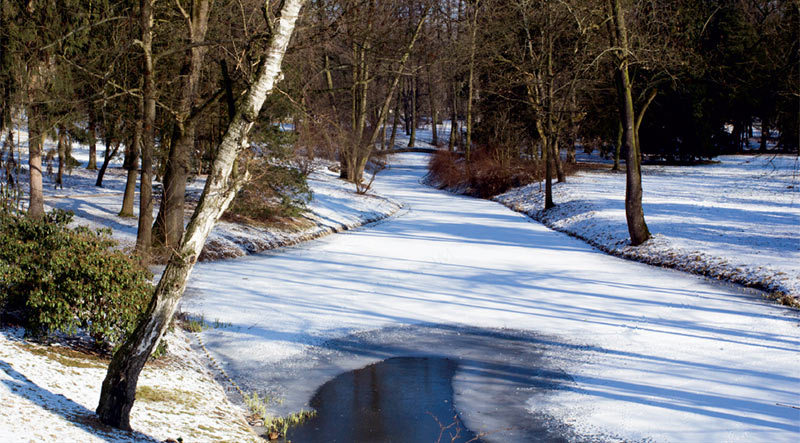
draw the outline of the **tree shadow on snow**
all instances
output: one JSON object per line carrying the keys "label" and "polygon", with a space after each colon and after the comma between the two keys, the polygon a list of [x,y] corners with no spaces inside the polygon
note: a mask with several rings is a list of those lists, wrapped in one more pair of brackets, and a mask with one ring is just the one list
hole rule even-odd
{"label": "tree shadow on snow", "polygon": [[35,404],[51,413],[59,416],[81,429],[94,436],[109,442],[129,441],[146,442],[159,442],[160,440],[136,431],[130,432],[115,429],[101,423],[93,411],[61,394],[56,394],[34,383],[24,375],[12,368],[10,364],[0,360],[0,371],[5,372],[12,380],[0,380],[0,383],[5,384],[10,392]]}

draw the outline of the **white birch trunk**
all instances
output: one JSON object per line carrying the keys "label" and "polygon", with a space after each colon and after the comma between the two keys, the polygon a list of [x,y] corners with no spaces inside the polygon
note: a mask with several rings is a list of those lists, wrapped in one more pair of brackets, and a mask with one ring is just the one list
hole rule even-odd
{"label": "white birch trunk", "polygon": [[279,76],[282,60],[289,43],[300,10],[306,0],[286,0],[269,47],[252,84],[237,104],[235,113],[221,142],[199,203],[182,237],[180,247],[172,255],[155,290],[146,314],[134,332],[114,355],[104,381],[97,413],[103,423],[124,429],[130,429],[129,419],[139,374],[147,359],[169,324],[183,292],[192,269],[213,226],[227,208],[246,177],[237,176],[235,169],[237,156],[248,144],[247,137],[267,96],[272,90]]}

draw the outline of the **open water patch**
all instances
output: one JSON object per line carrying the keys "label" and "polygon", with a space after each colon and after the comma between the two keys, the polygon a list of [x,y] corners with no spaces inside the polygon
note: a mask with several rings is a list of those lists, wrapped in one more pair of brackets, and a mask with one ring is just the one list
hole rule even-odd
{"label": "open water patch", "polygon": [[309,404],[317,411],[317,415],[298,427],[289,431],[288,439],[297,442],[349,442],[353,443],[382,442],[447,442],[460,443],[481,441],[475,433],[465,427],[454,406],[452,381],[458,365],[455,360],[435,357],[395,357],[341,374],[321,386]]}
{"label": "open water patch", "polygon": [[[318,409],[311,403],[322,386],[340,376],[397,357],[421,357],[449,359],[457,365],[452,379],[453,405],[465,427],[480,436],[481,441],[492,443],[558,442],[575,440],[570,424],[556,420],[535,404],[561,389],[570,389],[575,383],[564,369],[580,362],[573,359],[575,346],[550,337],[524,330],[483,328],[436,324],[414,324],[357,332],[309,345],[302,354],[281,360],[250,365],[233,364],[228,368],[246,392],[258,392],[281,402],[271,404],[268,412],[273,416],[284,416],[306,409]],[[290,430],[289,440],[298,443],[310,440],[297,439]],[[436,441],[436,439],[409,439],[404,441]],[[326,412],[318,411],[320,417],[326,416]]]}

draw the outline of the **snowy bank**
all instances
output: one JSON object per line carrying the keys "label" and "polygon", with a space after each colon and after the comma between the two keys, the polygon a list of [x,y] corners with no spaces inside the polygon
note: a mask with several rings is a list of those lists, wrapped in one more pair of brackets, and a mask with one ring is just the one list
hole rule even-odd
{"label": "snowy bank", "polygon": [[625,174],[604,169],[584,171],[553,187],[555,208],[543,212],[544,195],[538,183],[514,189],[493,199],[515,210],[524,213],[554,229],[579,238],[608,253],[654,265],[676,269],[765,290],[777,298],[784,296],[800,299],[800,176],[797,156],[723,156],[718,163],[699,166],[643,166],[644,213],[653,238],[638,247],[630,247],[624,211]]}
{"label": "snowy bank", "polygon": [[395,213],[402,205],[398,202],[372,194],[361,195],[354,192],[354,186],[342,180],[327,168],[319,168],[309,176],[308,182],[314,197],[308,207],[309,211],[303,216],[307,224],[303,229],[295,230],[257,227],[227,222],[218,222],[212,231],[200,257],[200,261],[244,256],[279,247],[289,246],[330,234],[350,229],[383,219]]}
{"label": "snowy bank", "polygon": [[256,442],[261,441],[244,420],[245,411],[231,403],[200,355],[191,349],[187,336],[179,329],[167,335],[168,355],[148,363],[141,375],[137,391],[137,399],[131,414],[132,433],[101,425],[93,412],[99,401],[101,384],[106,374],[108,360],[76,352],[64,347],[33,344],[25,341],[19,329],[0,330],[0,401],[4,405],[0,412],[0,441],[146,442],[173,441],[223,441]]}

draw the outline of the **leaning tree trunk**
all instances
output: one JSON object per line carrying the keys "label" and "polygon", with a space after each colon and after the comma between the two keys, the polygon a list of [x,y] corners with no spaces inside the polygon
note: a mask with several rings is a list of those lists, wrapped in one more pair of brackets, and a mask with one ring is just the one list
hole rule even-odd
{"label": "leaning tree trunk", "polygon": [[636,142],[636,126],[632,94],[632,86],[628,71],[628,49],[627,32],[620,0],[609,0],[608,5],[614,28],[614,35],[618,49],[618,62],[615,73],[618,77],[620,113],[623,126],[623,142],[627,150],[626,167],[626,188],[625,205],[627,223],[632,246],[638,246],[651,237],[644,217],[642,203],[641,160],[639,147]]}
{"label": "leaning tree trunk", "polygon": [[275,32],[253,82],[237,104],[236,111],[222,139],[198,205],[186,229],[178,249],[172,253],[144,316],[134,331],[114,355],[103,383],[100,399],[96,412],[103,423],[123,429],[130,429],[130,412],[135,399],[135,393],[139,375],[151,352],[167,328],[183,292],[192,269],[212,227],[227,208],[248,174],[237,174],[235,170],[236,159],[248,144],[247,137],[267,96],[271,92],[279,74],[282,60],[294,28],[300,9],[306,0],[285,0]]}

